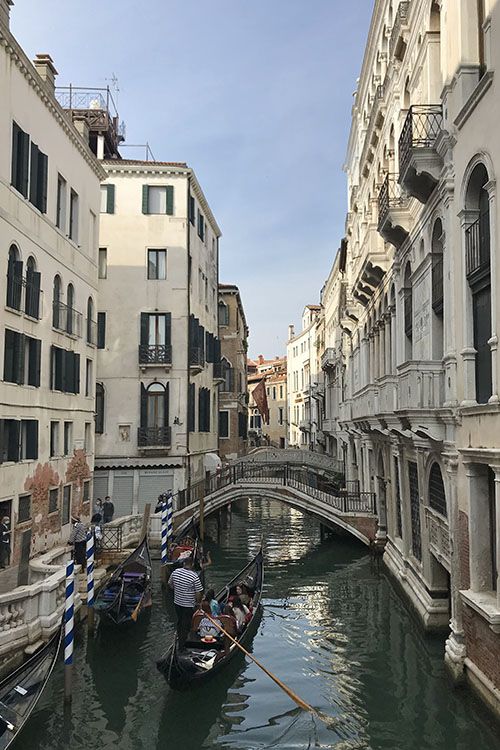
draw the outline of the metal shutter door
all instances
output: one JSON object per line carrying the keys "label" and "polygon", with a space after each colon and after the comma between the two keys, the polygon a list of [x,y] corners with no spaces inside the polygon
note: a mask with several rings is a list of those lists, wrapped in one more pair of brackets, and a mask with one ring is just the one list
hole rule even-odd
{"label": "metal shutter door", "polygon": [[114,505],[114,518],[130,515],[132,514],[133,499],[134,479],[133,470],[127,471],[115,471],[113,483],[113,492],[112,501]]}
{"label": "metal shutter door", "polygon": [[108,472],[103,472],[95,470],[93,478],[93,497],[91,498],[92,504],[92,514],[93,512],[94,502],[99,498],[104,501],[105,496],[108,495]]}
{"label": "metal shutter door", "polygon": [[165,471],[164,472],[152,474],[143,472],[140,473],[139,482],[138,505],[138,513],[142,513],[147,502],[151,503],[153,513],[155,508],[157,501],[159,495],[173,489],[173,473]]}

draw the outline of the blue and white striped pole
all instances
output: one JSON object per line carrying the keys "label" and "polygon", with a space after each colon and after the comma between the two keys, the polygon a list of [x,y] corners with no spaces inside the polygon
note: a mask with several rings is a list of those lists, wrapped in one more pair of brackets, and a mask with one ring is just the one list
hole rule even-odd
{"label": "blue and white striped pole", "polygon": [[66,569],[65,609],[64,659],[65,667],[65,687],[64,694],[66,702],[71,702],[72,684],[73,647],[74,643],[74,561],[70,560],[67,564]]}
{"label": "blue and white striped pole", "polygon": [[167,498],[167,524],[166,522],[167,530],[167,539],[170,539],[173,535],[173,499],[171,493]]}
{"label": "blue and white striped pole", "polygon": [[167,563],[168,542],[167,533],[167,502],[163,502],[161,512],[161,564],[164,565]]}
{"label": "blue and white striped pole", "polygon": [[89,531],[87,535],[86,546],[86,563],[87,585],[87,623],[89,632],[94,626],[94,544],[94,535],[92,531]]}

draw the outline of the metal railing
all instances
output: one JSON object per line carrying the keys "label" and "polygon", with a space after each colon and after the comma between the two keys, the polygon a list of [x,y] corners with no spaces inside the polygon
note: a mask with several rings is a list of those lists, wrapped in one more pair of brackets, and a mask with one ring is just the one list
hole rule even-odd
{"label": "metal railing", "polygon": [[228,368],[226,364],[222,362],[213,362],[213,379],[220,380],[226,380],[226,373],[229,368]]}
{"label": "metal railing", "polygon": [[98,549],[102,551],[104,550],[109,551],[122,551],[122,526],[114,527],[110,527],[105,524],[101,526],[102,536],[99,543]]}
{"label": "metal railing", "polygon": [[204,362],[203,352],[201,347],[191,346],[189,348],[189,365],[195,367],[204,367]]}
{"label": "metal railing", "polygon": [[404,208],[408,202],[407,196],[403,194],[401,187],[398,183],[398,175],[395,173],[388,173],[385,178],[380,189],[378,199],[378,228],[384,225],[392,208]]}
{"label": "metal railing", "polygon": [[397,43],[401,35],[401,30],[406,24],[409,18],[410,0],[401,0],[396,13],[389,43],[389,58],[393,57]]}
{"label": "metal railing", "polygon": [[171,445],[171,426],[165,426],[163,427],[138,427],[138,446],[143,447],[167,447]]}
{"label": "metal railing", "polygon": [[97,325],[96,321],[95,321],[90,318],[86,318],[86,339],[87,343],[91,344],[96,345],[97,341]]}
{"label": "metal railing", "polygon": [[55,97],[62,108],[72,110],[103,110],[109,113],[113,117],[118,117],[118,112],[109,87],[103,88],[98,88],[76,87],[71,85],[67,87],[56,87],[55,92]]}
{"label": "metal railing", "polygon": [[443,128],[443,114],[441,105],[412,105],[409,109],[399,139],[399,172],[403,175],[411,161],[412,155],[414,149],[430,149],[434,148],[437,139]]}
{"label": "metal railing", "polygon": [[76,336],[81,337],[82,325],[82,321],[83,317],[81,313],[61,302],[53,301],[53,309],[52,324],[54,328],[69,334]]}
{"label": "metal railing", "polygon": [[[27,315],[37,320],[41,318],[41,292],[40,288],[26,277],[15,275],[17,274],[7,273],[7,283],[6,304],[9,308],[20,311],[22,310]],[[23,289],[25,290],[24,297],[24,310],[23,307]]]}
{"label": "metal railing", "polygon": [[329,368],[334,366],[335,360],[335,349],[331,347],[326,348],[321,357],[321,366],[322,370]]}
{"label": "metal railing", "polygon": [[139,347],[139,364],[172,364],[172,346],[167,344],[157,345],[141,344]]}
{"label": "metal railing", "polygon": [[468,278],[481,271],[487,271],[490,267],[490,247],[489,238],[485,236],[481,229],[480,219],[477,219],[474,223],[468,226],[465,231],[466,251],[466,275]]}

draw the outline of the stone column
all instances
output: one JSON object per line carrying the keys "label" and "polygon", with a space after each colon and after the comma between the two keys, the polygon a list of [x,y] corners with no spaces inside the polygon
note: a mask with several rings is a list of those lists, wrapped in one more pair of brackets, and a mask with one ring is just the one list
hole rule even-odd
{"label": "stone column", "polygon": [[496,549],[497,571],[497,579],[496,583],[497,595],[497,605],[500,609],[500,563],[499,565],[500,557],[500,535],[497,530],[500,526],[500,466],[492,466],[495,476],[495,518],[497,531],[496,536]]}
{"label": "stone column", "polygon": [[389,307],[386,312],[384,316],[385,345],[385,374],[389,376],[392,372],[392,363],[391,361],[392,357],[391,342],[392,337],[391,322],[391,307]]}
{"label": "stone column", "polygon": [[461,235],[462,245],[461,262],[463,270],[462,279],[462,317],[456,321],[457,334],[462,331],[463,348],[460,352],[463,364],[463,389],[461,406],[476,405],[475,370],[475,363],[476,351],[474,347],[472,301],[471,294],[466,276],[466,228],[478,218],[478,211],[468,210],[462,210],[459,214],[461,225]]}
{"label": "stone column", "polygon": [[385,346],[386,342],[385,335],[385,313],[381,318],[379,322],[379,335],[380,347],[379,370],[379,377],[383,377],[386,373],[385,366]]}
{"label": "stone column", "polygon": [[497,295],[496,291],[497,287],[496,254],[497,250],[496,241],[496,180],[491,180],[484,186],[487,191],[489,196],[490,236],[490,273],[491,295],[491,336],[488,342],[491,350],[492,378],[492,394],[489,399],[489,403],[499,403],[498,386],[498,347],[497,324]]}
{"label": "stone column", "polygon": [[371,382],[374,382],[379,376],[379,336],[378,327],[375,323],[373,331],[373,349],[374,355]]}
{"label": "stone column", "polygon": [[460,559],[459,552],[460,538],[458,496],[458,454],[444,455],[444,461],[448,478],[447,487],[447,504],[449,524],[450,544],[450,594],[451,606],[450,633],[445,645],[445,661],[455,681],[461,681],[464,676],[464,661],[466,653],[465,642],[462,619],[462,602],[460,594],[461,582]]}
{"label": "stone column", "polygon": [[469,529],[470,588],[473,592],[491,591],[491,558],[489,524],[488,489],[487,467],[475,464],[466,464],[465,471],[468,481]]}

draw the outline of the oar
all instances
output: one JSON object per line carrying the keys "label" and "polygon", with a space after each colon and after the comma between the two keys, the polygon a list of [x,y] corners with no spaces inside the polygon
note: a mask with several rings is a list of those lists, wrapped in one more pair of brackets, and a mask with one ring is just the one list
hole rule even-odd
{"label": "oar", "polygon": [[135,622],[136,621],[146,592],[144,591],[140,598],[138,603],[131,615],[131,619]]}
{"label": "oar", "polygon": [[300,708],[311,713],[319,718],[322,718],[313,707],[304,701],[278,678],[271,672],[256,658],[249,652],[234,638],[215,620],[205,612],[205,616],[234,644],[276,683]]}

